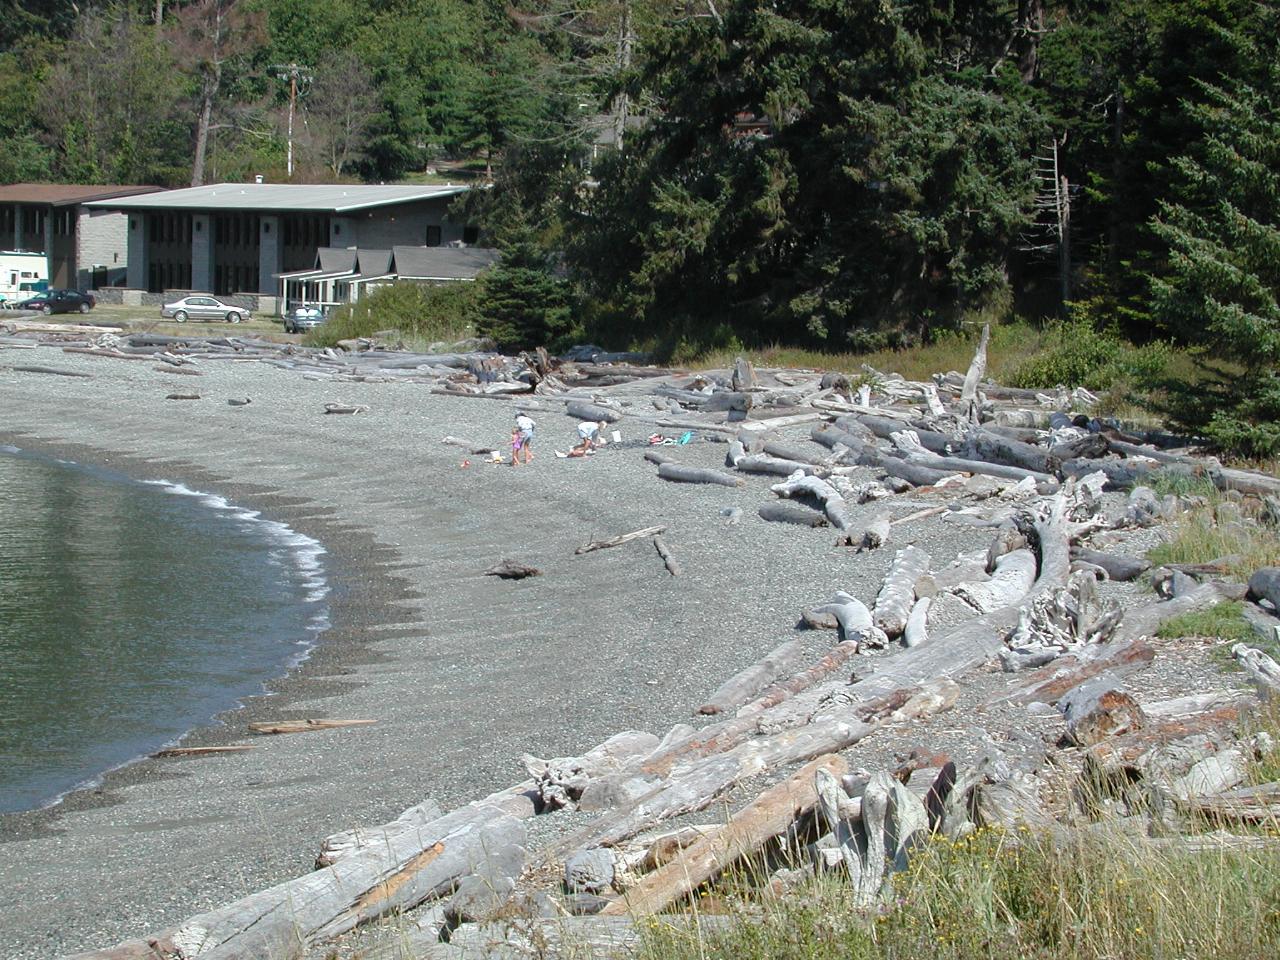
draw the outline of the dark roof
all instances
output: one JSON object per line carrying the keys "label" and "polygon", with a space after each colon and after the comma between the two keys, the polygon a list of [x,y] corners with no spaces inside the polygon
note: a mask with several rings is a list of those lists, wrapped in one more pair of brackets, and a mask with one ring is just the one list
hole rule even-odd
{"label": "dark roof", "polygon": [[474,279],[481,271],[495,263],[500,257],[499,252],[490,248],[468,247],[449,247],[395,246],[393,250],[394,262],[393,272],[400,277],[410,279]]}
{"label": "dark roof", "polygon": [[48,204],[55,206],[63,206],[98,200],[154,193],[164,189],[157,186],[91,185],[28,183],[0,185],[0,202],[15,203]]}

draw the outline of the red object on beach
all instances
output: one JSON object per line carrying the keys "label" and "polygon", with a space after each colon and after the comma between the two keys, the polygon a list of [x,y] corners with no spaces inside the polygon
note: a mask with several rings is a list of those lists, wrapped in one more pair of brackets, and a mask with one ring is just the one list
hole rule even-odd
{"label": "red object on beach", "polygon": [[471,465],[471,461],[469,459],[465,459],[461,462],[460,466],[463,468],[469,467]]}

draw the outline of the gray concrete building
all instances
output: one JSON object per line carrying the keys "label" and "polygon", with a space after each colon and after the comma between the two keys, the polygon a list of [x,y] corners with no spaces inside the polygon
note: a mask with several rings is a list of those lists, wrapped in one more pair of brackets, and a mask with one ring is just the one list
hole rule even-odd
{"label": "gray concrete building", "polygon": [[116,211],[128,217],[128,287],[149,292],[199,291],[222,295],[248,294],[277,295],[286,292],[282,276],[316,270],[320,248],[389,250],[396,247],[438,247],[474,244],[479,233],[450,217],[449,206],[468,187],[451,185],[325,185],[226,183],[99,201],[89,204],[92,209]]}
{"label": "gray concrete building", "polygon": [[127,277],[127,218],[123,213],[107,208],[91,206],[94,202],[153,193],[162,189],[154,186],[84,185],[21,183],[0,186],[0,248],[45,254],[48,260],[48,276],[51,287],[88,290],[123,284]]}

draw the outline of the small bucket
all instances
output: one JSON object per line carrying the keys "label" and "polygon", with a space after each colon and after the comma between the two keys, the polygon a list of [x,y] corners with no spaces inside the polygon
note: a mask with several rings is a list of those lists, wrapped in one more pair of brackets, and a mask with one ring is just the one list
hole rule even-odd
{"label": "small bucket", "polygon": [[619,443],[622,441],[622,437],[620,431],[614,430],[611,434],[611,441],[614,443]]}

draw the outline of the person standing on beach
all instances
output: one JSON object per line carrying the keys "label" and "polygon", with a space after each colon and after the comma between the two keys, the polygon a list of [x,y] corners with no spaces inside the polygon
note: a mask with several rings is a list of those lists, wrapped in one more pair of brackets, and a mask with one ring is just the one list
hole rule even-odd
{"label": "person standing on beach", "polygon": [[535,421],[525,413],[521,412],[516,415],[516,429],[519,434],[520,443],[518,449],[513,449],[513,467],[519,458],[523,452],[523,464],[528,465],[532,458],[531,446],[534,436],[536,425]]}

